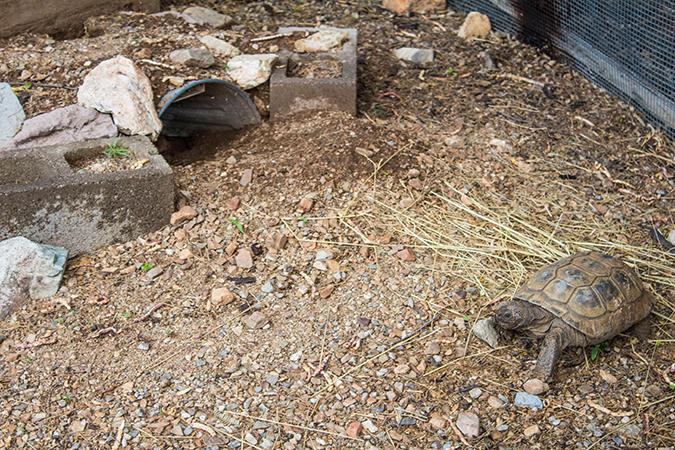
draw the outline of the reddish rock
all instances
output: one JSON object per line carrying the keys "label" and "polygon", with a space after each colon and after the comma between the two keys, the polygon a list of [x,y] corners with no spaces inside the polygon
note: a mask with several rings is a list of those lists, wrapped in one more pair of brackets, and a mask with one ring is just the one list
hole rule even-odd
{"label": "reddish rock", "polygon": [[230,292],[227,288],[214,288],[211,292],[211,300],[212,304],[217,305],[226,305],[232,302],[236,298],[234,294]]}
{"label": "reddish rock", "polygon": [[302,213],[306,213],[310,211],[312,209],[313,205],[313,200],[309,198],[305,197],[299,203],[297,207],[297,211]]}
{"label": "reddish rock", "polygon": [[408,262],[412,262],[416,261],[416,257],[413,251],[407,248],[404,249],[396,253],[396,256],[402,260]]}
{"label": "reddish rock", "polygon": [[183,206],[180,210],[172,214],[169,222],[173,225],[178,225],[194,218],[198,215],[196,209],[190,206]]}
{"label": "reddish rock", "polygon": [[251,183],[252,179],[252,169],[245,169],[242,174],[240,181],[240,186],[245,187]]}
{"label": "reddish rock", "polygon": [[350,437],[355,439],[358,438],[363,429],[362,423],[358,422],[355,421],[350,423],[349,424],[346,428],[346,435]]}
{"label": "reddish rock", "polygon": [[251,252],[249,250],[242,248],[238,252],[235,258],[236,265],[241,268],[248,269],[253,267],[253,260]]}
{"label": "reddish rock", "polygon": [[287,236],[281,232],[277,231],[267,237],[265,244],[269,249],[278,250],[285,248],[288,240]]}
{"label": "reddish rock", "polygon": [[327,298],[332,294],[334,290],[334,286],[330,285],[323,288],[319,291],[319,294],[322,299],[326,299]]}
{"label": "reddish rock", "polygon": [[227,208],[228,208],[233,211],[237,210],[241,203],[240,198],[235,196],[235,197],[230,198],[226,203]]}

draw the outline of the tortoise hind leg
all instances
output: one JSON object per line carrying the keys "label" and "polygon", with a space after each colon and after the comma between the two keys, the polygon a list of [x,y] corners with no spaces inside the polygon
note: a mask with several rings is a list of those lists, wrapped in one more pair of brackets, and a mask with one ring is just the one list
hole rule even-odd
{"label": "tortoise hind leg", "polygon": [[641,340],[645,340],[649,338],[651,331],[651,323],[650,316],[647,316],[646,318],[636,324],[632,327],[631,332]]}
{"label": "tortoise hind leg", "polygon": [[559,327],[552,327],[544,338],[534,371],[534,376],[543,381],[549,380],[555,368],[557,362],[563,350],[567,347],[568,343],[565,334],[565,330]]}

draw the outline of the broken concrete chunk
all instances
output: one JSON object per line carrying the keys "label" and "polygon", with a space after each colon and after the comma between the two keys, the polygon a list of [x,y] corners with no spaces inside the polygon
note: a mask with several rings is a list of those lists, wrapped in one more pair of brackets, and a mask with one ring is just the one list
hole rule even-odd
{"label": "broken concrete chunk", "polygon": [[22,106],[9,84],[5,83],[0,83],[0,147],[2,147],[4,141],[11,140],[20,129],[25,118],[25,114]]}
{"label": "broken concrete chunk", "polygon": [[434,51],[429,49],[424,49],[404,47],[396,50],[395,55],[398,59],[422,67],[430,65],[434,60]]}
{"label": "broken concrete chunk", "polygon": [[100,113],[94,109],[76,105],[70,105],[34,117],[25,121],[21,130],[8,145],[12,148],[39,147],[53,145],[61,145],[85,140],[114,137],[118,136],[118,130],[110,115]]}
{"label": "broken concrete chunk", "polygon": [[475,11],[468,14],[458,32],[458,36],[465,39],[480,38],[484,38],[488,37],[491,31],[491,24],[488,16]]}
{"label": "broken concrete chunk", "polygon": [[208,50],[201,48],[185,48],[172,51],[169,56],[169,57],[173,63],[185,66],[192,67],[207,68],[215,64],[215,60],[212,54]]}
{"label": "broken concrete chunk", "polygon": [[181,15],[186,22],[193,24],[204,25],[208,25],[215,28],[219,28],[224,27],[233,23],[233,19],[229,16],[217,12],[211,9],[203,7],[190,7],[185,9]]}
{"label": "broken concrete chunk", "polygon": [[111,113],[114,121],[120,131],[129,135],[149,135],[154,139],[159,135],[162,125],[154,106],[152,87],[148,78],[130,59],[122,56],[117,56],[101,63],[88,74],[78,92],[78,103],[83,106],[90,107],[104,113]]}
{"label": "broken concrete chunk", "polygon": [[239,85],[242,89],[248,90],[258,86],[266,82],[269,78],[271,74],[273,65],[277,59],[277,54],[260,54],[258,55],[242,55],[236,56],[230,59],[227,66],[229,75],[235,83]]}
{"label": "broken concrete chunk", "polygon": [[63,248],[37,244],[23,237],[16,237],[0,242],[0,319],[4,318],[23,302],[29,299],[40,299],[50,297],[58,291],[65,268],[68,254],[67,250]]}
{"label": "broken concrete chunk", "polygon": [[213,53],[217,56],[223,58],[229,58],[240,55],[240,50],[236,47],[229,43],[225,41],[212,36],[203,36],[199,38],[200,42],[204,45]]}
{"label": "broken concrete chunk", "polygon": [[326,52],[339,46],[348,39],[349,36],[347,32],[343,30],[334,30],[326,29],[313,34],[306,38],[295,41],[294,47],[296,52],[304,53],[319,52]]}

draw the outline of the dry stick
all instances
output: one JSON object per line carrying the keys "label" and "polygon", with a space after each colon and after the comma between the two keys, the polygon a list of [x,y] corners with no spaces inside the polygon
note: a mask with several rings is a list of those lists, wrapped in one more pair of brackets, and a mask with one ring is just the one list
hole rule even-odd
{"label": "dry stick", "polygon": [[318,429],[295,424],[268,419],[262,417],[252,416],[248,415],[248,414],[231,411],[224,411],[223,414],[229,414],[269,423],[281,426],[286,426],[300,429],[308,431],[320,433],[356,441],[363,442],[363,440],[358,438],[354,438],[346,435],[331,431]]}
{"label": "dry stick", "polygon": [[256,43],[257,42],[263,42],[273,40],[280,38],[289,37],[293,35],[293,33],[281,33],[273,35],[260,37],[251,39],[250,42]]}
{"label": "dry stick", "polygon": [[160,302],[153,305],[151,307],[144,315],[139,317],[132,322],[136,323],[141,322],[147,319],[156,311],[162,307],[167,303],[165,300],[164,302]]}

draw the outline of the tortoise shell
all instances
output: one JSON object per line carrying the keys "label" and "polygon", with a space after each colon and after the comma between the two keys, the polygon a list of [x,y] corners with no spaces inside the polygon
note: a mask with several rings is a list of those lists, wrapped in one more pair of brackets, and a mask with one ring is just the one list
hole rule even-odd
{"label": "tortoise shell", "polygon": [[635,272],[619,259],[599,252],[582,252],[562,259],[538,271],[517,291],[514,297],[545,309],[571,326],[586,335],[590,344],[598,343],[615,336],[646,317],[651,309],[651,295],[644,287]]}

